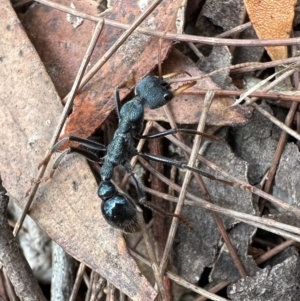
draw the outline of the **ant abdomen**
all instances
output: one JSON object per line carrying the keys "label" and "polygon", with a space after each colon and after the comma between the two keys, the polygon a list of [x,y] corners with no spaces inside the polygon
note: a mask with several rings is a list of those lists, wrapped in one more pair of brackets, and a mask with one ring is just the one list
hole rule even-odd
{"label": "ant abdomen", "polygon": [[108,224],[109,224],[115,228],[122,230],[124,232],[133,233],[141,230],[140,229],[137,220],[136,206],[133,200],[128,196],[124,194],[119,192],[111,181],[101,181],[98,191],[98,196],[102,199],[101,208],[102,214]]}

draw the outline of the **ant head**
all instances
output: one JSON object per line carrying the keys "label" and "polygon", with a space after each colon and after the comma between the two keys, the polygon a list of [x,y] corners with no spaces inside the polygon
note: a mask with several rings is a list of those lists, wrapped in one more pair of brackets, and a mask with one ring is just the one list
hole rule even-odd
{"label": "ant head", "polygon": [[173,93],[170,89],[170,85],[165,81],[157,76],[153,75],[149,75],[137,83],[135,90],[135,94],[141,99],[141,101],[151,109],[155,109],[161,107],[170,101],[174,97]]}

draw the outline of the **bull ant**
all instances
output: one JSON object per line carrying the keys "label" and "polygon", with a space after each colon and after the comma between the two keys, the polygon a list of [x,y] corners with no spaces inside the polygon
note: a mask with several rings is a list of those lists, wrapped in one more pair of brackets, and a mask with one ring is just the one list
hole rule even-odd
{"label": "bull ant", "polygon": [[[134,156],[138,155],[151,160],[160,162],[193,171],[211,179],[227,183],[228,182],[216,178],[196,168],[191,167],[180,161],[172,160],[164,157],[138,152],[134,146],[134,138],[142,139],[151,139],[161,137],[179,132],[201,135],[214,140],[221,140],[216,137],[203,134],[194,130],[184,129],[171,129],[163,132],[141,136],[144,118],[144,107],[147,106],[151,109],[155,109],[161,107],[171,101],[174,97],[195,84],[195,82],[190,82],[172,91],[166,79],[177,74],[171,74],[162,78],[154,75],[149,75],[138,82],[135,88],[135,97],[123,105],[121,105],[119,90],[123,85],[117,87],[114,94],[119,122],[118,127],[114,135],[113,139],[107,147],[94,141],[74,136],[68,136],[59,141],[52,149],[51,153],[58,151],[61,146],[67,141],[72,141],[77,142],[84,146],[86,149],[78,147],[69,147],[63,151],[54,163],[50,178],[52,177],[62,159],[69,153],[77,153],[82,155],[92,161],[102,163],[100,171],[101,181],[98,190],[98,196],[102,199],[101,210],[104,218],[110,225],[125,232],[132,233],[141,230],[137,221],[137,211],[136,203],[132,198],[118,190],[112,181],[114,168],[119,165],[131,176],[135,185],[138,197],[138,202],[155,211],[162,213],[162,209],[154,207],[147,202],[143,190],[143,186],[140,179],[133,171],[130,161]],[[101,159],[91,151],[106,151],[106,155]],[[50,155],[42,161],[40,165],[44,164],[50,157]],[[167,214],[173,216],[179,216],[172,214]]]}

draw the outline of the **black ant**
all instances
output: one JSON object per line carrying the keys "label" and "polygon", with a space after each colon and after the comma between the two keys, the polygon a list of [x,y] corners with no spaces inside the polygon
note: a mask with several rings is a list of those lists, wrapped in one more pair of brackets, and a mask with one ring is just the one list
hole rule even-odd
{"label": "black ant", "polygon": [[[172,129],[159,133],[142,136],[140,134],[143,128],[144,114],[144,107],[147,106],[151,109],[155,109],[161,107],[173,99],[174,97],[195,84],[195,82],[188,83],[172,91],[170,86],[165,79],[154,75],[148,75],[137,83],[135,90],[135,97],[131,100],[121,106],[119,90],[124,85],[118,86],[115,90],[115,97],[117,112],[119,119],[118,127],[114,135],[113,139],[107,147],[94,141],[73,136],[67,136],[57,143],[52,149],[51,153],[58,151],[61,146],[67,141],[72,141],[77,142],[86,147],[87,149],[76,147],[69,147],[64,151],[61,154],[54,163],[50,178],[52,177],[62,159],[66,154],[73,153],[78,153],[90,160],[102,163],[100,170],[100,174],[101,180],[98,191],[98,196],[102,199],[101,210],[104,218],[110,225],[125,232],[135,232],[141,230],[137,221],[136,203],[127,195],[119,191],[111,180],[116,166],[120,165],[125,171],[129,173],[133,180],[136,188],[139,203],[144,205],[154,210],[164,214],[163,210],[149,205],[145,198],[141,181],[137,175],[133,172],[130,161],[134,156],[138,155],[148,159],[190,170],[205,176],[211,179],[227,183],[226,181],[220,180],[196,168],[189,167],[185,163],[154,155],[138,152],[134,146],[134,138],[142,139],[151,139],[161,137],[179,132],[202,135],[215,140],[220,140],[219,138],[201,133],[193,130],[183,129]],[[87,148],[94,151],[106,151],[106,155],[101,159]],[[48,161],[51,155],[50,155],[42,161],[40,165]],[[173,214],[167,214],[169,215],[180,217]]]}

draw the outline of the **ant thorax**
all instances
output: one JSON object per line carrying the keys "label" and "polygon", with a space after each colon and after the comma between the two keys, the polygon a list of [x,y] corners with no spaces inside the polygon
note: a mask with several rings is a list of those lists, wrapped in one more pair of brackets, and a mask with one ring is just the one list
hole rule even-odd
{"label": "ant thorax", "polygon": [[139,135],[143,127],[144,113],[144,107],[142,103],[141,102],[139,97],[134,97],[133,99],[123,105],[120,111],[120,117],[118,129],[119,133],[125,133],[123,134],[129,133],[133,136]]}

